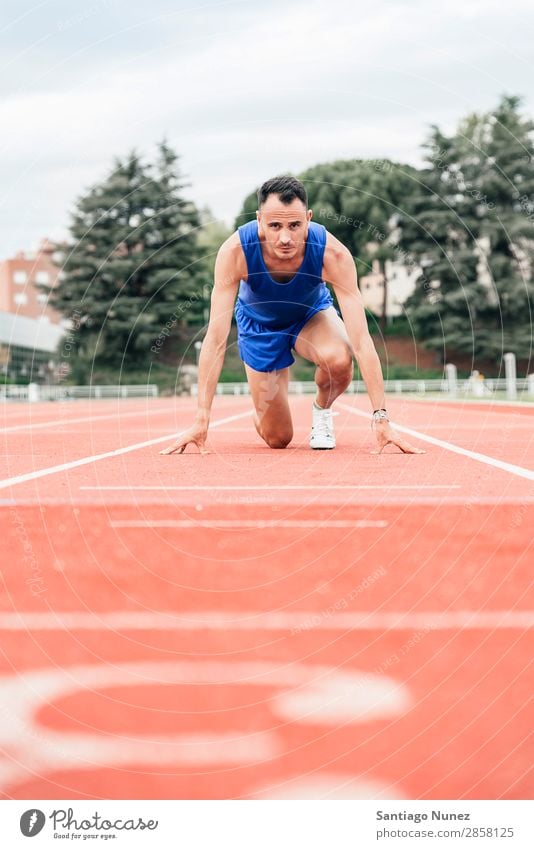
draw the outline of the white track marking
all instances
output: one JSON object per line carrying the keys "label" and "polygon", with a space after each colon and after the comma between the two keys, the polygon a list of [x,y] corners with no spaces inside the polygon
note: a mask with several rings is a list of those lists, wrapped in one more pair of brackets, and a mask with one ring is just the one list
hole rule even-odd
{"label": "white track marking", "polygon": [[[442,404],[447,404],[457,406],[466,405],[503,406],[512,407],[519,412],[522,408],[534,408],[534,402],[522,401],[516,401],[503,399],[481,398],[465,398],[459,397],[455,398],[445,397],[422,397],[406,396],[403,400],[428,403],[436,402]],[[402,400],[398,395],[396,400]]]}
{"label": "white track marking", "polygon": [[275,758],[280,752],[280,741],[275,732],[237,730],[233,711],[227,712],[207,732],[186,734],[131,732],[127,734],[93,731],[63,733],[38,723],[37,714],[41,708],[67,696],[76,695],[80,698],[110,687],[146,687],[167,685],[176,686],[198,684],[197,704],[200,712],[210,712],[210,696],[224,685],[248,687],[256,691],[249,696],[262,699],[272,714],[271,727],[276,728],[282,719],[301,723],[312,722],[329,728],[345,722],[352,724],[400,715],[413,705],[406,686],[386,676],[355,670],[340,670],[327,666],[259,661],[145,661],[21,670],[14,675],[0,677],[0,790],[24,778],[29,770],[38,775],[51,771],[125,765],[180,765],[252,764]]}
{"label": "white track marking", "polygon": [[356,777],[350,774],[323,772],[319,774],[294,778],[278,779],[278,783],[272,786],[262,785],[246,793],[247,798],[262,800],[316,800],[320,799],[335,800],[368,800],[387,799],[402,800],[406,798],[396,786],[392,791],[392,785],[372,779]]}
{"label": "white track marking", "polygon": [[526,629],[534,627],[534,610],[501,610],[487,611],[465,610],[443,612],[438,610],[409,613],[398,611],[379,613],[371,611],[352,612],[340,611],[326,616],[324,610],[284,612],[231,611],[223,613],[215,611],[198,611],[189,617],[171,614],[167,612],[129,611],[81,612],[0,612],[0,631],[12,631],[19,632],[77,630],[101,631],[144,630],[151,631],[244,630],[305,631],[309,630],[362,631],[415,630],[419,629],[440,630],[460,629],[465,630],[479,630]]}
{"label": "white track marking", "polygon": [[[20,424],[7,427],[0,428],[0,436],[4,434],[21,430],[33,429],[49,427],[56,427],[60,425],[67,425],[91,422],[97,422],[101,420],[116,419],[120,425],[122,418],[173,412],[173,407],[165,407],[152,410],[144,409],[138,411],[124,412],[118,412],[115,414],[111,414],[83,417],[72,419],[66,419],[48,420],[43,422]],[[188,411],[180,411],[180,413]]]}
{"label": "white track marking", "polygon": [[[424,424],[425,432],[428,430],[443,430],[453,428],[455,433],[466,431],[467,432],[471,432],[473,431],[480,432],[480,422],[468,425],[455,421],[453,424]],[[534,422],[521,424],[514,423],[513,428],[514,432],[518,430],[525,430],[532,432],[534,428]],[[498,430],[502,430],[503,425],[502,421],[489,426]],[[486,421],[483,428],[487,429],[488,425]],[[356,423],[353,427],[357,427]]]}
{"label": "white track marking", "polygon": [[290,528],[301,529],[346,528],[382,528],[387,527],[389,523],[384,520],[288,520],[265,519],[251,520],[225,520],[221,519],[205,520],[163,520],[113,520],[109,522],[111,528],[171,528],[188,529],[205,528],[214,530],[227,529],[269,529]]}
{"label": "white track marking", "polygon": [[[65,471],[81,466],[89,464],[105,459],[122,455],[137,450],[151,446],[177,438],[186,431],[178,433],[171,433],[165,436],[159,437],[112,451],[79,459],[55,466],[31,472],[3,480],[0,480],[0,489],[8,488],[31,480]],[[250,411],[248,411],[217,420],[210,425],[211,428],[217,427],[246,416],[250,416]]]}
{"label": "white track marking", "polygon": [[[416,438],[458,454],[469,457],[469,458],[529,480],[534,480],[534,470],[508,463],[483,454],[466,449],[449,442],[430,436],[415,430],[395,423],[394,428],[399,431],[410,435]],[[339,406],[352,413],[367,419],[371,418],[370,414],[345,404],[340,404]]]}
{"label": "white track marking", "polygon": [[461,489],[460,485],[455,484],[437,485],[427,485],[411,484],[407,485],[395,484],[349,485],[327,485],[323,484],[311,485],[279,485],[274,483],[270,485],[187,485],[147,486],[140,485],[124,486],[120,485],[80,486],[78,490],[125,491],[247,491],[291,491],[310,491],[314,490],[327,491],[374,490],[440,490]]}

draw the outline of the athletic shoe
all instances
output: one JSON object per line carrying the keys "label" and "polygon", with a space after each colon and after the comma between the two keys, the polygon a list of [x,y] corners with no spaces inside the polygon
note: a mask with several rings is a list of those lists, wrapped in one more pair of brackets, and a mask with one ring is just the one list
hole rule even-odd
{"label": "athletic shoe", "polygon": [[310,447],[317,450],[334,449],[336,445],[333,422],[333,416],[331,408],[327,409],[323,409],[316,406],[314,401],[313,408],[313,415],[312,428],[310,436]]}

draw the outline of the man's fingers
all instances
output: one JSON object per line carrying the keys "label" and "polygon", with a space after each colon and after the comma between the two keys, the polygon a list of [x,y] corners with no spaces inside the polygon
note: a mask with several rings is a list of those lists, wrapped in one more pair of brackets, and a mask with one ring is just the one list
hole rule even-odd
{"label": "man's fingers", "polygon": [[160,451],[159,454],[167,455],[177,452],[182,453],[185,448],[185,444],[177,443],[166,448]]}
{"label": "man's fingers", "polygon": [[176,443],[167,448],[160,451],[159,454],[166,455],[176,453],[183,454],[188,444],[195,444],[198,448],[200,454],[209,454],[211,453],[209,449],[205,447],[205,444],[200,442],[195,439],[189,439],[184,441]]}
{"label": "man's fingers", "polygon": [[416,454],[422,454],[426,453],[425,450],[417,448],[409,443],[402,440],[399,440],[394,443],[398,446],[403,453]]}
{"label": "man's fingers", "polygon": [[378,450],[374,450],[370,453],[379,455],[387,445],[394,445],[400,449],[402,453],[413,454],[423,454],[427,451],[417,448],[409,443],[400,439],[389,439],[379,446]]}

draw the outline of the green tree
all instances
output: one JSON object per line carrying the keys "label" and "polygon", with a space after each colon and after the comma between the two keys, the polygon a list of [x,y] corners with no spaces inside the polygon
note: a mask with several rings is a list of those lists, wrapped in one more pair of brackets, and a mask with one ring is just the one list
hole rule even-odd
{"label": "green tree", "polygon": [[177,167],[177,154],[162,141],[154,163],[144,163],[135,151],[122,160],[116,159],[112,170],[105,179],[79,198],[72,214],[69,242],[62,247],[61,278],[51,299],[57,309],[72,320],[77,372],[86,375],[92,363],[119,366],[126,369],[144,364],[152,358],[151,349],[164,328],[202,316],[200,267],[201,253],[197,242],[199,216],[194,204],[183,196],[184,183]]}
{"label": "green tree", "polygon": [[210,298],[213,285],[215,260],[219,249],[223,243],[231,234],[231,229],[223,222],[215,218],[209,207],[205,206],[200,211],[201,226],[199,232],[198,243],[202,253],[202,257],[200,265],[200,271],[203,283],[202,288],[203,311],[202,324],[206,324],[209,316]]}
{"label": "green tree", "polygon": [[[320,164],[310,168],[298,175],[308,191],[309,206],[313,211],[313,220],[322,224],[350,250],[355,260],[359,276],[363,276],[371,270],[373,260],[377,260],[385,280],[385,260],[399,258],[395,234],[408,197],[414,192],[417,186],[417,170],[411,166],[395,163],[387,159],[371,160],[353,159]],[[257,205],[256,192],[247,195],[235,226],[254,218]],[[383,312],[382,323],[386,319]]]}
{"label": "green tree", "polygon": [[[371,271],[374,263],[378,263],[378,269],[383,281],[383,295],[380,313],[380,325],[384,331],[387,320],[387,261],[401,259],[396,242],[399,222],[407,199],[414,191],[417,184],[417,171],[413,167],[386,159],[365,160],[342,160],[329,164],[318,165],[304,172],[301,177],[307,188],[310,206],[314,211],[314,217],[347,246],[354,256],[359,277],[363,277]],[[373,315],[370,319],[371,329],[376,319]]]}
{"label": "green tree", "polygon": [[531,314],[533,290],[532,275],[534,252],[534,170],[533,123],[520,114],[518,97],[503,97],[494,111],[467,116],[450,137],[434,126],[426,145],[426,168],[422,171],[418,191],[410,197],[402,224],[402,246],[415,257],[423,270],[415,290],[406,307],[417,337],[430,347],[440,351],[444,360],[453,358],[455,352],[469,353],[473,359],[488,358],[499,364],[503,351],[511,350],[525,360],[531,355]]}

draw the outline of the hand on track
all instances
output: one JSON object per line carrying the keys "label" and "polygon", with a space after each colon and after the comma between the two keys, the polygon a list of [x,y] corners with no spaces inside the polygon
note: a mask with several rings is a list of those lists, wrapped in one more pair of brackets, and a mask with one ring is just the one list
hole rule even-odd
{"label": "hand on track", "polygon": [[209,454],[210,452],[205,445],[207,434],[207,429],[193,424],[191,428],[184,432],[178,440],[167,448],[158,453],[166,455],[176,453],[183,453],[187,445],[191,443],[197,446],[200,454]]}
{"label": "hand on track", "polygon": [[375,432],[378,444],[378,449],[370,452],[374,454],[380,454],[387,445],[391,444],[396,446],[400,449],[402,453],[411,454],[423,454],[427,452],[414,446],[402,437],[390,426],[389,422],[385,421],[383,422],[378,422],[374,424]]}

